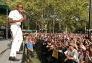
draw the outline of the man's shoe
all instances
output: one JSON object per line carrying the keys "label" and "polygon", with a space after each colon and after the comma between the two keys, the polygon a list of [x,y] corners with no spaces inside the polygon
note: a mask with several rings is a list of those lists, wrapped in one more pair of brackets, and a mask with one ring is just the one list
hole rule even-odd
{"label": "man's shoe", "polygon": [[18,54],[23,54],[23,51],[18,51],[20,52],[15,52]]}
{"label": "man's shoe", "polygon": [[13,57],[9,57],[9,60],[13,60],[15,58]]}
{"label": "man's shoe", "polygon": [[9,60],[12,61],[18,61],[20,60],[15,57],[9,57]]}

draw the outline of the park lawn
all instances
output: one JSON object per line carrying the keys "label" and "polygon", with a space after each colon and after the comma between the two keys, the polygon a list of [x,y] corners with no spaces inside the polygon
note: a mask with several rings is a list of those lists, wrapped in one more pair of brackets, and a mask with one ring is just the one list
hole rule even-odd
{"label": "park lawn", "polygon": [[29,63],[41,63],[39,59],[37,58],[32,58],[32,62]]}

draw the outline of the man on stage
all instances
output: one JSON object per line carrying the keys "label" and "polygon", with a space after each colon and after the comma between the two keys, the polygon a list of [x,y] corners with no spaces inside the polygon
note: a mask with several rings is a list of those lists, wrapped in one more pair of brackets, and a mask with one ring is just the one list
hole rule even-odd
{"label": "man on stage", "polygon": [[11,26],[10,27],[12,34],[13,39],[11,49],[9,60],[12,61],[16,61],[20,60],[16,58],[16,52],[19,52],[20,47],[23,41],[23,37],[21,27],[20,28],[21,22],[26,21],[26,18],[22,16],[24,15],[21,14],[25,13],[25,9],[24,11],[23,6],[22,4],[18,4],[17,3],[16,10],[12,10],[9,14],[8,18],[9,18],[8,22],[9,22]]}

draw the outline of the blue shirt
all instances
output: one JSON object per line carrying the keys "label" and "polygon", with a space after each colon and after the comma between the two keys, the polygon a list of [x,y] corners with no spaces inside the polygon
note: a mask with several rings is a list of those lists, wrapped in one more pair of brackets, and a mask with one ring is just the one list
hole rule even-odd
{"label": "blue shirt", "polygon": [[27,48],[33,48],[33,44],[30,42],[27,43]]}

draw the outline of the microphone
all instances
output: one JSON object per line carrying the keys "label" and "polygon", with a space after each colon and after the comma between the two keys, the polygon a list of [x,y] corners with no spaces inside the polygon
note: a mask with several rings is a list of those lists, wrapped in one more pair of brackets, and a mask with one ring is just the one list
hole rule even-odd
{"label": "microphone", "polygon": [[27,20],[29,19],[29,15],[28,14],[24,9],[21,13],[24,19]]}

